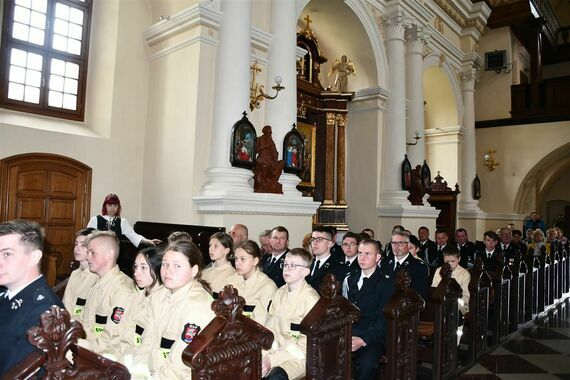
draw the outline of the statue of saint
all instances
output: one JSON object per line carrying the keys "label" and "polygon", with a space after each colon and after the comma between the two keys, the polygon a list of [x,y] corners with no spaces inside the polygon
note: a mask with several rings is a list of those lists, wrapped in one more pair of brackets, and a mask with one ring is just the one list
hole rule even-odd
{"label": "statue of saint", "polygon": [[256,150],[257,158],[253,172],[254,172],[254,192],[263,193],[273,193],[282,194],[282,186],[278,181],[286,161],[278,160],[278,152],[272,137],[272,132],[271,127],[267,124],[262,131],[263,135],[256,140]]}
{"label": "statue of saint", "polygon": [[356,75],[356,70],[352,61],[348,59],[346,55],[342,55],[340,62],[337,58],[334,63],[331,67],[328,74],[329,77],[333,76],[336,72],[336,76],[334,80],[333,85],[334,89],[339,92],[348,92],[348,75]]}

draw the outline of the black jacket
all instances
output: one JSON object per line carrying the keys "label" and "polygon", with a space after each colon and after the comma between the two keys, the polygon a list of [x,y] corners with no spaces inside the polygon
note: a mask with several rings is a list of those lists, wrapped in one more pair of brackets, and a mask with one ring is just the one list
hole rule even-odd
{"label": "black jacket", "polygon": [[457,245],[460,253],[460,265],[464,268],[472,268],[474,263],[475,257],[476,248],[473,242],[468,241],[462,246]]}
{"label": "black jacket", "polygon": [[[346,265],[342,262],[336,257],[331,254],[327,260],[323,263],[320,263],[319,269],[314,272],[313,275],[309,274],[306,278],[307,282],[318,292],[320,292],[320,286],[324,278],[328,273],[332,273],[341,284],[346,276]],[[311,271],[317,260],[315,258],[311,266]]]}
{"label": "black jacket", "polygon": [[29,328],[40,325],[40,317],[42,313],[49,309],[53,304],[63,308],[63,304],[57,295],[55,294],[42,276],[30,284],[14,296],[11,300],[5,296],[7,291],[6,289],[0,290],[0,378],[15,365],[37,349],[28,342],[27,337],[27,332]]}
{"label": "black jacket", "polygon": [[393,283],[394,283],[396,275],[398,271],[404,269],[408,272],[411,278],[411,287],[417,291],[419,295],[426,299],[429,287],[428,281],[429,275],[429,268],[425,263],[415,258],[409,253],[408,256],[402,264],[397,272],[394,271],[395,263],[396,261],[394,257],[387,257],[381,260],[380,267],[382,274]]}
{"label": "black jacket", "polygon": [[364,283],[359,291],[357,284],[361,275],[361,269],[352,272],[347,279],[348,290],[347,298],[360,309],[360,316],[358,321],[353,324],[352,329],[352,336],[358,336],[368,345],[379,345],[382,353],[384,351],[386,335],[386,322],[383,315],[383,308],[389,301],[394,291],[393,282],[386,278],[381,272],[378,267],[371,276]]}
{"label": "black jacket", "polygon": [[277,287],[279,288],[285,284],[283,277],[283,273],[282,264],[289,249],[286,249],[285,253],[281,255],[281,257],[272,265],[270,265],[273,254],[265,255],[262,259],[260,265],[262,270],[269,278],[273,280]]}

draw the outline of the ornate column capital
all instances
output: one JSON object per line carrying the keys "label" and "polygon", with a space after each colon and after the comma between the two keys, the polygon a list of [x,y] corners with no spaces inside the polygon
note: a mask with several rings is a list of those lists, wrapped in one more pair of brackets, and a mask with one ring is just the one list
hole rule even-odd
{"label": "ornate column capital", "polygon": [[408,27],[405,33],[406,44],[409,49],[408,53],[423,54],[423,47],[428,45],[431,40],[431,33],[429,29],[415,23]]}
{"label": "ornate column capital", "polygon": [[472,66],[470,67],[465,67],[459,75],[461,82],[462,87],[462,91],[474,91],[475,84],[479,79],[480,73],[477,67]]}
{"label": "ornate column capital", "polygon": [[412,18],[407,15],[404,11],[396,11],[392,13],[383,17],[384,22],[384,26],[386,34],[386,41],[395,39],[404,40],[405,31],[412,23]]}

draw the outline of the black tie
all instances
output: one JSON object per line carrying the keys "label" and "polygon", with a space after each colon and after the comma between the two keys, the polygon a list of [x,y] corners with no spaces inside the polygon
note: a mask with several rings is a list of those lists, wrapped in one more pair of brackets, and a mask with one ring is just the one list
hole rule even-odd
{"label": "black tie", "polygon": [[398,271],[400,269],[401,265],[399,261],[396,263],[395,271]]}
{"label": "black tie", "polygon": [[487,255],[488,253],[488,258],[490,259],[492,255],[492,253],[488,252]]}
{"label": "black tie", "polygon": [[313,274],[315,273],[319,270],[320,264],[320,260],[316,260],[316,262],[314,268],[314,269],[311,275],[315,275]]}
{"label": "black tie", "polygon": [[271,268],[276,261],[276,258],[273,256],[269,264],[269,268],[270,266]]}
{"label": "black tie", "polygon": [[368,277],[364,277],[363,280],[362,284],[359,290],[362,290],[365,286],[365,285],[369,279]]}

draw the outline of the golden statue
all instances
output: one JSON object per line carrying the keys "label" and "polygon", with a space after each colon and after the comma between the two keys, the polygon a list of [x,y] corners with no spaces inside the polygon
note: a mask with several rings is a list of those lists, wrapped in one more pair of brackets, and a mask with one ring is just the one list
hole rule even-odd
{"label": "golden statue", "polygon": [[348,59],[346,55],[342,55],[340,62],[337,58],[334,63],[331,67],[328,73],[328,77],[333,76],[336,72],[336,76],[333,83],[333,87],[336,91],[341,92],[348,92],[348,75],[356,75],[356,70],[352,61]]}

